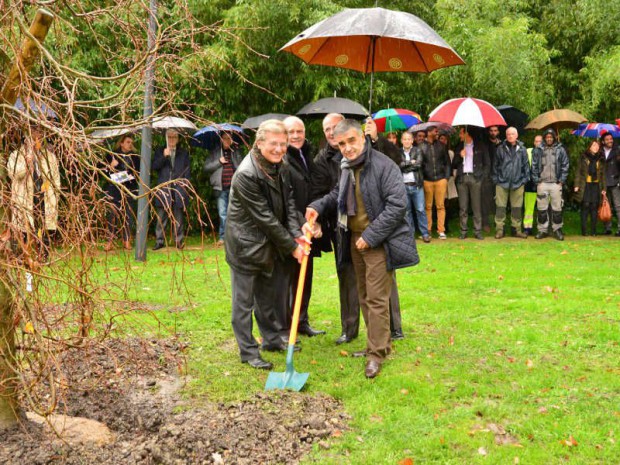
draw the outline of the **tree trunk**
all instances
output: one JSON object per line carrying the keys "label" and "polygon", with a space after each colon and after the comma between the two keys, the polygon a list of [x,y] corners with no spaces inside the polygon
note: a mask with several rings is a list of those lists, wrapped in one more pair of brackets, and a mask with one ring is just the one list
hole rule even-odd
{"label": "tree trunk", "polygon": [[17,397],[17,379],[15,375],[15,327],[13,319],[13,308],[11,295],[4,282],[0,280],[0,430],[5,429],[17,423],[19,416],[19,407]]}

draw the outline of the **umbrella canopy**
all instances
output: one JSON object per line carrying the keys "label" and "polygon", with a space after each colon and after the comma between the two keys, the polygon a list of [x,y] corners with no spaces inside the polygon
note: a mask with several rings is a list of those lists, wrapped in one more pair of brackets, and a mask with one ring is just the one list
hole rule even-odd
{"label": "umbrella canopy", "polygon": [[408,132],[415,133],[419,131],[427,131],[431,127],[437,127],[439,131],[444,131],[449,134],[453,134],[456,130],[450,125],[445,123],[439,122],[426,122],[411,126],[408,130]]}
{"label": "umbrella canopy", "polygon": [[578,128],[572,131],[571,134],[576,135],[581,137],[598,138],[608,133],[612,135],[613,138],[620,138],[620,127],[617,125],[601,123],[586,123],[578,125]]}
{"label": "umbrella canopy", "polygon": [[265,114],[247,118],[242,124],[242,128],[253,129],[257,129],[262,122],[272,119],[283,120],[289,116],[291,116],[287,114],[275,113],[269,113]]}
{"label": "umbrella canopy", "polygon": [[392,72],[399,71],[429,73],[440,68],[465,64],[459,55],[425,22],[413,14],[378,8],[360,8],[358,9],[346,9],[310,27],[283,46],[281,50],[289,52],[302,59],[306,63],[350,69],[371,74],[369,107],[372,107],[373,72]]}
{"label": "umbrella canopy", "polygon": [[246,144],[246,140],[244,138],[243,128],[229,123],[223,123],[221,124],[216,124],[204,127],[197,131],[193,136],[192,145],[204,148],[208,150],[212,150],[220,146],[221,142],[221,137],[223,133],[230,133],[235,143],[242,145]]}
{"label": "umbrella canopy", "polygon": [[362,119],[368,116],[369,114],[368,110],[358,103],[352,100],[336,97],[324,98],[306,105],[297,112],[297,116],[312,118],[321,118],[330,113],[339,113],[347,118]]}
{"label": "umbrella canopy", "polygon": [[183,118],[170,116],[165,116],[163,117],[158,117],[153,119],[152,127],[155,129],[174,129],[182,131],[190,132],[198,130],[195,124],[188,120]]}
{"label": "umbrella canopy", "polygon": [[37,102],[33,99],[29,98],[25,106],[20,96],[18,97],[15,103],[14,108],[23,113],[29,113],[36,117],[42,116],[53,119],[57,119],[57,114],[50,108],[42,102]]}
{"label": "umbrella canopy", "polygon": [[122,136],[122,135],[139,131],[143,127],[139,126],[140,127],[129,127],[107,128],[100,128],[95,130],[89,134],[89,138],[96,142],[100,142],[110,138],[116,138]]}
{"label": "umbrella canopy", "polygon": [[521,110],[512,106],[508,105],[501,105],[496,107],[503,117],[507,125],[516,127],[519,130],[524,129],[529,120],[529,115]]}
{"label": "umbrella canopy", "polygon": [[552,127],[557,131],[560,129],[576,128],[581,123],[587,122],[587,118],[578,113],[568,109],[557,109],[542,114],[533,119],[525,128],[526,129],[543,130]]}
{"label": "umbrella canopy", "polygon": [[465,64],[458,54],[425,22],[413,14],[378,8],[361,8],[357,9],[346,9],[308,28],[285,45],[280,49],[294,54],[307,63],[351,69],[367,73],[378,71],[402,71],[428,73],[439,68]]}
{"label": "umbrella canopy", "polygon": [[385,132],[401,130],[405,130],[412,126],[421,122],[421,118],[420,115],[412,111],[403,109],[385,109],[377,112],[372,117],[376,124],[378,132]]}
{"label": "umbrella canopy", "polygon": [[446,101],[433,110],[429,116],[429,122],[443,122],[453,126],[464,125],[468,125],[480,127],[501,126],[506,126],[506,122],[498,110],[491,104],[483,100],[472,98],[457,98]]}

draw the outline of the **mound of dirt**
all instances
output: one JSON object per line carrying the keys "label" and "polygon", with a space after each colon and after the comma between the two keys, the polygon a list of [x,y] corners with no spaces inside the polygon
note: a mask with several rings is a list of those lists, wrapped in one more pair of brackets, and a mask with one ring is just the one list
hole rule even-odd
{"label": "mound of dirt", "polygon": [[[133,464],[217,464],[296,463],[317,443],[322,447],[329,447],[328,438],[347,428],[348,417],[335,399],[322,395],[312,396],[301,393],[285,392],[257,393],[250,400],[229,404],[203,402],[199,408],[194,408],[177,395],[185,380],[178,372],[183,372],[185,345],[176,340],[170,340],[110,339],[101,345],[85,350],[67,352],[58,366],[63,367],[57,376],[62,394],[57,413],[71,418],[54,418],[49,423],[56,425],[60,440],[47,423],[26,421],[15,430],[0,432],[0,462],[13,465],[63,463],[72,465],[97,463],[102,465]],[[100,435],[92,435],[92,441],[84,440],[84,434],[75,442],[68,426],[63,436],[63,425],[95,425],[99,422],[111,432],[103,442]],[[46,387],[41,386],[40,396],[45,397]]]}

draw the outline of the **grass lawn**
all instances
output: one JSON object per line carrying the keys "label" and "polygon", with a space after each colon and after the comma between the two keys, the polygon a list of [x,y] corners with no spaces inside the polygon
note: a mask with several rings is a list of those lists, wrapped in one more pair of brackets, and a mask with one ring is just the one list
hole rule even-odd
{"label": "grass lawn", "polygon": [[[331,440],[329,450],[315,450],[306,463],[396,464],[400,463],[433,464],[491,463],[496,464],[620,464],[620,272],[620,240],[612,237],[583,238],[571,234],[565,242],[488,238],[484,241],[435,240],[430,244],[418,243],[421,265],[397,272],[406,340],[398,341],[380,376],[373,381],[363,378],[364,360],[346,356],[365,347],[365,329],[358,340],[343,347],[333,344],[340,333],[337,281],[332,254],[316,260],[311,315],[312,326],[327,330],[327,335],[301,341],[303,350],[294,356],[296,371],[311,372],[305,393],[325,392],[341,400],[352,419],[350,430]],[[176,331],[191,341],[189,372],[193,378],[185,393],[197,403],[206,398],[222,402],[246,399],[264,388],[267,372],[254,370],[240,363],[230,324],[230,284],[223,249],[189,244],[183,255],[172,249],[149,253],[146,265],[130,262],[133,268],[130,298],[163,306],[187,306],[186,311],[155,311],[160,322],[151,325],[153,331]],[[284,354],[265,353],[265,358],[274,363],[274,371],[284,371]],[[122,279],[123,266],[111,272],[111,279]],[[170,284],[174,269],[176,285]]]}

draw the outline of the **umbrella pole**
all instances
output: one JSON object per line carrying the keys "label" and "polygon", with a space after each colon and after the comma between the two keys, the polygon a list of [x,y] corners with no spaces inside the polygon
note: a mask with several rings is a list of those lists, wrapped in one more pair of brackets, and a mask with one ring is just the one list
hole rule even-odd
{"label": "umbrella pole", "polygon": [[371,40],[371,60],[370,64],[371,70],[370,84],[369,97],[369,102],[368,109],[371,116],[372,114],[373,89],[374,79],[374,71],[375,49],[377,37],[373,36]]}

